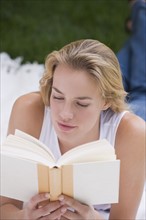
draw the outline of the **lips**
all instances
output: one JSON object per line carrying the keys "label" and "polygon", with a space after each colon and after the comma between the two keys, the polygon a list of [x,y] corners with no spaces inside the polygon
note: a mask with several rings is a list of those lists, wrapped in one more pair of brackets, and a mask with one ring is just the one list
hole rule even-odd
{"label": "lips", "polygon": [[61,131],[62,131],[68,132],[72,130],[77,126],[74,126],[62,123],[58,122],[58,126]]}

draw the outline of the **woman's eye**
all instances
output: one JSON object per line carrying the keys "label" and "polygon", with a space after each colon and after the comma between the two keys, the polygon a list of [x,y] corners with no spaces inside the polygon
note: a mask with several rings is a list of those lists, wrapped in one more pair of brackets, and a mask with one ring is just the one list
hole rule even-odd
{"label": "woman's eye", "polygon": [[63,97],[53,96],[53,99],[60,100],[64,100],[64,98]]}
{"label": "woman's eye", "polygon": [[83,104],[78,102],[77,105],[81,106],[82,107],[88,107],[90,105],[88,104]]}

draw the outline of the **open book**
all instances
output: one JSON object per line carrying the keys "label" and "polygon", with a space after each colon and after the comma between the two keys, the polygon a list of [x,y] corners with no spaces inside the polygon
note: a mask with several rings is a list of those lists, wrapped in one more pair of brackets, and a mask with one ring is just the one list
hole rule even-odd
{"label": "open book", "polygon": [[1,147],[1,195],[4,196],[17,199],[26,202],[33,196],[38,193],[45,192],[50,192],[52,202],[61,194],[66,194],[86,204],[93,205],[98,204],[117,203],[118,201],[119,185],[120,161],[116,159],[115,151],[108,141],[104,139],[92,142],[78,146],[70,150],[61,156],[57,162],[48,147],[35,138],[19,130],[16,130],[15,135],[9,135]]}

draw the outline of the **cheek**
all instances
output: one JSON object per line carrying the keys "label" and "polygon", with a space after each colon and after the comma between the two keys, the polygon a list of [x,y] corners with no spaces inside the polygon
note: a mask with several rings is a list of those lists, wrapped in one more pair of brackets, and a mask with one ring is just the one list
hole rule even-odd
{"label": "cheek", "polygon": [[52,114],[52,116],[57,114],[59,111],[59,107],[56,102],[55,103],[53,99],[50,99],[50,107]]}
{"label": "cheek", "polygon": [[97,120],[99,117],[99,112],[98,112],[96,108],[96,110],[92,109],[93,110],[88,110],[80,112],[78,115],[78,120],[82,122],[82,124],[85,124],[83,125],[88,124],[94,124]]}

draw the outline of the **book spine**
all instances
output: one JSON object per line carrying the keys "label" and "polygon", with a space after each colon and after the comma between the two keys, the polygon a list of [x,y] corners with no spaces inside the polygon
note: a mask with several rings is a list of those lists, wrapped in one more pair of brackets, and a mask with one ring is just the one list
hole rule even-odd
{"label": "book spine", "polygon": [[53,201],[57,200],[59,195],[61,195],[62,191],[61,180],[61,168],[56,167],[52,167],[54,168],[49,169],[49,173],[50,185],[50,200]]}

